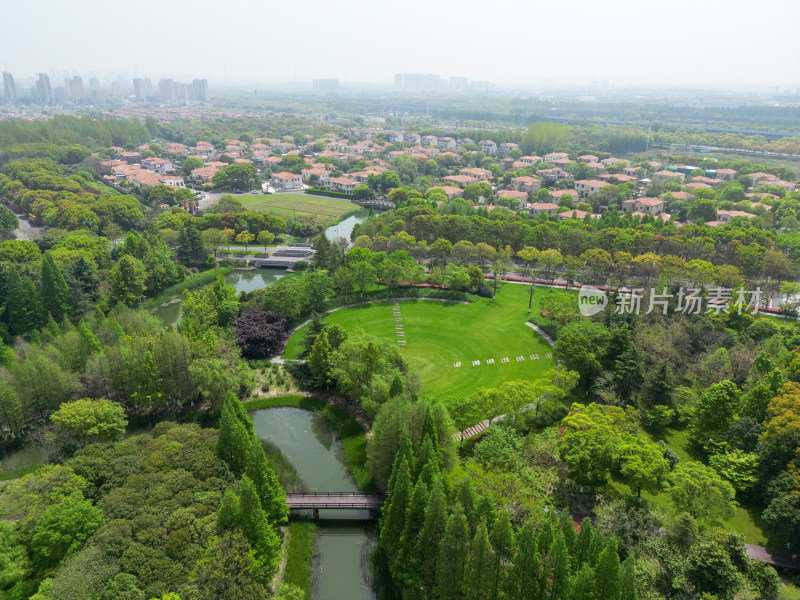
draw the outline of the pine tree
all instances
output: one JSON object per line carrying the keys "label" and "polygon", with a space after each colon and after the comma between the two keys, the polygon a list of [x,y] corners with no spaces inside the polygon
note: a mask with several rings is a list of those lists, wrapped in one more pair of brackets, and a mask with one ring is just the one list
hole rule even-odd
{"label": "pine tree", "polygon": [[633,555],[629,554],[625,561],[621,564],[620,585],[620,600],[638,600],[638,594],[636,584],[635,561]]}
{"label": "pine tree", "polygon": [[571,515],[565,510],[560,517],[559,523],[567,548],[567,549],[571,556],[574,556],[577,538],[577,533]]}
{"label": "pine tree", "polygon": [[487,495],[478,495],[478,501],[476,509],[476,518],[479,522],[482,518],[488,523],[494,523],[497,516],[494,504],[490,497]]}
{"label": "pine tree", "polygon": [[317,387],[329,389],[331,381],[331,356],[332,350],[330,346],[327,333],[323,330],[317,337],[312,346],[311,352],[308,358],[308,365],[314,379],[314,383]]}
{"label": "pine tree", "polygon": [[217,515],[217,526],[219,533],[226,531],[232,530],[240,525],[240,501],[239,496],[229,489],[225,493],[222,499]]}
{"label": "pine tree", "polygon": [[416,482],[419,478],[422,471],[428,465],[438,473],[439,467],[436,450],[435,450],[429,437],[425,437],[416,455],[413,475],[412,480]]}
{"label": "pine tree", "polygon": [[547,553],[545,569],[546,574],[550,582],[549,591],[550,600],[566,600],[569,598],[570,586],[570,558],[563,535],[560,529],[556,528],[553,532],[553,540]]}
{"label": "pine tree", "polygon": [[470,548],[466,577],[466,599],[471,600],[486,600],[497,597],[494,589],[496,553],[492,553],[492,548],[489,542],[489,538],[485,521],[481,520],[477,529]]}
{"label": "pine tree", "polygon": [[254,437],[251,441],[245,465],[245,475],[253,481],[262,507],[271,525],[286,523],[288,516],[288,507],[286,503],[286,496],[275,472],[270,465],[265,454],[262,441],[258,437]]}
{"label": "pine tree", "polygon": [[464,513],[471,527],[478,525],[475,517],[477,513],[476,508],[478,498],[473,486],[470,478],[464,477],[457,485],[454,491],[454,499],[461,504]]}
{"label": "pine tree", "polygon": [[501,566],[502,561],[507,561],[511,559],[513,540],[513,534],[508,511],[502,510],[497,513],[492,528],[490,538],[491,544],[494,552],[492,599],[497,600],[501,582],[501,577],[502,573]]}
{"label": "pine tree", "polygon": [[50,253],[46,253],[43,257],[41,271],[41,297],[44,310],[52,316],[53,320],[57,323],[61,323],[66,316],[69,308],[69,289],[61,271],[55,263]]}
{"label": "pine tree", "polygon": [[613,537],[606,545],[600,554],[595,568],[596,578],[596,588],[598,597],[607,600],[618,600],[620,593],[620,583],[619,579],[620,567],[619,557],[617,551],[617,541]]}
{"label": "pine tree", "polygon": [[26,334],[42,325],[44,321],[38,292],[30,278],[20,276],[16,266],[11,265],[7,270],[6,282],[7,286],[5,294],[5,310],[2,314],[8,326],[9,332],[15,336]]}
{"label": "pine tree", "polygon": [[421,479],[415,486],[407,509],[404,526],[399,545],[397,559],[394,563],[395,578],[402,581],[407,587],[419,587],[420,583],[419,567],[416,563],[416,546],[417,538],[424,524],[425,518],[425,510],[428,500],[428,487]]}
{"label": "pine tree", "polygon": [[507,596],[519,600],[535,600],[542,597],[544,583],[540,553],[537,544],[535,526],[533,520],[528,520],[517,537],[516,551],[510,571],[508,588],[510,592]]}
{"label": "pine tree", "polygon": [[589,564],[583,564],[575,577],[572,596],[572,600],[600,600],[595,593],[595,576],[594,571]]}
{"label": "pine tree", "polygon": [[237,419],[244,427],[249,438],[251,438],[255,435],[252,420],[245,410],[241,402],[234,393],[229,391],[226,395],[224,399],[223,405],[228,405]]}
{"label": "pine tree", "polygon": [[418,567],[423,586],[428,590],[432,590],[435,584],[436,566],[438,558],[437,550],[444,536],[447,513],[447,502],[443,484],[443,476],[437,478],[432,487],[425,510],[424,522],[416,541],[414,562]]}
{"label": "pine tree", "polygon": [[230,405],[226,404],[222,412],[216,446],[217,455],[228,464],[235,473],[242,473],[247,455],[250,440],[244,427],[238,419]]}
{"label": "pine tree", "polygon": [[388,396],[391,398],[398,397],[404,395],[404,386],[399,372],[395,372],[395,373],[390,386]]}
{"label": "pine tree", "polygon": [[554,528],[552,519],[549,514],[539,525],[537,537],[537,545],[543,553],[548,553],[554,538]]}
{"label": "pine tree", "polygon": [[428,437],[430,438],[432,443],[435,448],[438,448],[438,435],[436,425],[429,406],[426,409],[420,434],[420,439],[421,441]]}
{"label": "pine tree", "polygon": [[469,532],[467,520],[460,503],[456,502],[453,512],[447,520],[444,535],[438,549],[438,553],[436,573],[436,589],[438,596],[441,600],[456,600],[463,597],[465,586],[465,575],[467,559],[469,555]]}
{"label": "pine tree", "polygon": [[255,486],[247,476],[243,476],[241,482],[239,521],[243,532],[250,543],[257,557],[265,566],[270,578],[274,573],[280,560],[280,540],[275,530],[269,525],[267,517],[261,506]]}
{"label": "pine tree", "polygon": [[605,535],[601,529],[595,529],[593,533],[587,559],[593,568],[596,568],[598,563],[599,558],[606,544],[606,539]]}
{"label": "pine tree", "polygon": [[80,312],[84,312],[90,310],[92,305],[98,301],[100,296],[100,280],[95,265],[86,260],[81,254],[72,264],[67,271],[66,276],[74,309]]}
{"label": "pine tree", "polygon": [[405,516],[410,502],[411,488],[410,475],[407,462],[404,458],[397,468],[397,474],[393,473],[394,481],[387,499],[384,505],[380,528],[380,544],[387,552],[390,557],[396,557],[405,522]]}
{"label": "pine tree", "polygon": [[582,521],[580,531],[576,540],[573,555],[576,561],[576,566],[580,566],[589,560],[593,535],[593,528],[591,520],[589,517],[585,517]]}

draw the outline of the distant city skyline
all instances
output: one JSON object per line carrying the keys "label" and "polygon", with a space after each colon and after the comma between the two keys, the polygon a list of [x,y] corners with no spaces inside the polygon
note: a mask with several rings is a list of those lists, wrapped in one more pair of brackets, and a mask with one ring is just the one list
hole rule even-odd
{"label": "distant city skyline", "polygon": [[[796,88],[800,85],[800,55],[794,46],[794,30],[800,14],[800,4],[793,0],[764,0],[756,5],[739,0],[700,2],[677,0],[669,5],[622,0],[600,3],[583,0],[548,4],[506,0],[489,5],[470,0],[454,4],[408,0],[401,5],[384,5],[362,0],[333,3],[309,0],[300,11],[290,3],[256,3],[232,0],[223,6],[203,0],[173,0],[162,4],[144,32],[127,28],[129,8],[96,0],[84,0],[79,11],[70,4],[33,0],[10,7],[4,14],[4,30],[0,42],[0,69],[13,73],[18,80],[35,78],[41,72],[64,71],[109,83],[116,80],[129,87],[134,76],[183,81],[206,77],[212,84],[247,85],[338,79],[343,86],[353,82],[391,85],[396,73],[439,73],[443,78],[460,77],[502,85],[532,85],[550,80],[570,85],[606,80],[612,85],[707,87],[774,85]],[[272,24],[266,33],[254,25]],[[74,35],[80,31],[91,31],[92,35]],[[111,72],[127,77],[108,77]]]}

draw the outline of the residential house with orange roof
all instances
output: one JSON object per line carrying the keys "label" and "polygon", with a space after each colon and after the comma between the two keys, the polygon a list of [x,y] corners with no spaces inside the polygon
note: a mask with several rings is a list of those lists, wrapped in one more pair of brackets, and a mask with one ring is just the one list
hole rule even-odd
{"label": "residential house with orange roof", "polygon": [[579,180],[575,182],[575,188],[580,198],[585,198],[600,191],[604,187],[610,186],[609,184],[603,181],[597,180]]}
{"label": "residential house with orange roof", "polygon": [[283,172],[274,173],[271,175],[271,179],[273,186],[276,190],[293,190],[302,189],[302,185],[303,175],[283,171]]}
{"label": "residential house with orange roof", "polygon": [[494,141],[488,140],[483,140],[478,143],[479,151],[483,152],[486,156],[492,156],[496,155],[498,150],[497,145]]}
{"label": "residential house with orange roof", "polygon": [[530,211],[533,217],[538,216],[543,213],[549,216],[552,216],[558,213],[559,205],[552,203],[533,202],[529,206]]}
{"label": "residential house with orange roof", "polygon": [[342,193],[352,194],[354,189],[359,183],[353,179],[346,177],[334,177],[330,179],[330,187],[335,191]]}
{"label": "residential house with orange roof", "polygon": [[516,191],[523,192],[537,193],[542,188],[542,181],[538,178],[530,176],[519,176],[511,179],[511,184]]}

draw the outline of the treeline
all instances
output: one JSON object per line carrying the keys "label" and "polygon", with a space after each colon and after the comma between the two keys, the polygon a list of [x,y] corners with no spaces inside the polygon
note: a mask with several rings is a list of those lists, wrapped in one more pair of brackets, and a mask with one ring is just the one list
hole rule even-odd
{"label": "treeline", "polygon": [[[135,120],[105,119],[96,119],[88,117],[78,117],[67,115],[56,115],[52,119],[31,121],[19,120],[3,120],[0,124],[0,147],[6,148],[5,152],[14,152],[13,146],[20,144],[38,144],[42,143],[57,144],[64,142],[68,144],[78,144],[95,148],[106,148],[110,146],[129,146],[138,145],[150,140],[151,134],[143,123]],[[0,164],[4,161],[0,153]]]}
{"label": "treeline", "polygon": [[[480,265],[492,264],[499,251],[507,247],[518,256],[517,261],[527,263],[551,279],[555,269],[564,269],[574,277],[580,271],[595,281],[627,281],[636,274],[636,264],[647,259],[652,267],[648,278],[654,282],[664,277],[668,285],[687,280],[704,285],[716,280],[728,287],[735,287],[746,280],[751,282],[769,279],[774,292],[783,280],[790,280],[797,267],[797,251],[787,252],[794,236],[778,236],[747,221],[716,228],[693,223],[677,228],[669,224],[641,223],[609,210],[601,219],[588,222],[572,220],[558,222],[545,219],[529,219],[509,213],[499,214],[495,211],[487,217],[479,215],[437,214],[429,205],[418,205],[387,212],[354,227],[352,237],[356,245],[387,252],[405,250],[417,258],[441,258],[442,262],[460,265],[476,262]],[[525,247],[537,250],[535,260],[518,258]]]}

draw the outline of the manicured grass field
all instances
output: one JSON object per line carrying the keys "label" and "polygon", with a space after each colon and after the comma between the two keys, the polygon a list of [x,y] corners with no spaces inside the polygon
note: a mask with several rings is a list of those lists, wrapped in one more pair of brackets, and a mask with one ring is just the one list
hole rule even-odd
{"label": "manicured grass field", "polygon": [[358,209],[357,205],[345,200],[300,194],[275,194],[267,195],[260,194],[256,195],[235,196],[248,211],[263,212],[279,215],[283,217],[302,216],[314,216],[325,222],[331,222],[335,221],[345,214]]}
{"label": "manicured grass field", "polygon": [[[423,391],[444,398],[469,396],[479,387],[496,387],[507,381],[536,379],[553,365],[553,360],[545,356],[552,351],[543,338],[527,326],[528,287],[523,285],[503,284],[498,289],[496,301],[483,298],[468,304],[423,300],[417,301],[383,302],[339,310],[326,316],[324,322],[341,325],[350,333],[362,328],[365,332],[391,341],[404,340],[407,346],[399,347],[411,370],[422,377]],[[305,326],[292,335],[283,358],[297,358],[305,332]],[[395,323],[392,305],[399,305],[402,323]],[[549,292],[541,288],[534,299],[534,310],[538,303],[538,297]],[[395,326],[403,324],[404,337],[397,336]],[[472,366],[473,360],[480,360],[480,366]],[[531,355],[539,355],[539,360],[531,360]],[[487,359],[494,359],[495,364],[486,364]],[[516,356],[523,356],[524,360],[517,362]],[[509,363],[501,362],[504,357],[508,357]],[[453,367],[456,362],[461,362],[461,367]]]}

